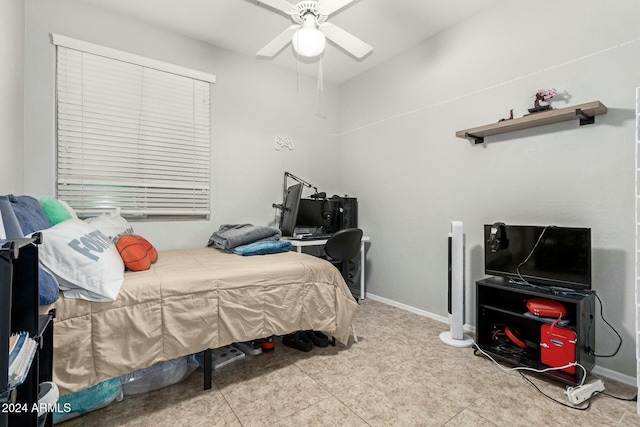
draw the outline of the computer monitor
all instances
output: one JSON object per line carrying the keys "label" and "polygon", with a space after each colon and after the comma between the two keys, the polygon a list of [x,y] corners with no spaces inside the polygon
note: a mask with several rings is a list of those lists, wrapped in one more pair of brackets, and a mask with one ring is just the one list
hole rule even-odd
{"label": "computer monitor", "polygon": [[338,217],[337,213],[339,207],[336,201],[325,199],[308,199],[302,198],[299,205],[296,226],[303,228],[322,228],[326,232],[335,232],[339,228],[337,227]]}
{"label": "computer monitor", "polygon": [[297,218],[302,189],[302,184],[298,183],[288,188],[285,195],[281,216],[280,227],[283,236],[293,236]]}

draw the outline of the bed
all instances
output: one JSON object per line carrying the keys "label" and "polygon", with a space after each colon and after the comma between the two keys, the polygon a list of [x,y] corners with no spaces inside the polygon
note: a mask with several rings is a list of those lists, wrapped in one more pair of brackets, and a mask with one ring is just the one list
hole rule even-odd
{"label": "bed", "polygon": [[213,247],[159,251],[156,263],[146,265],[147,270],[132,272],[119,245],[122,236],[134,235],[132,225],[115,212],[81,220],[67,204],[54,197],[0,196],[0,211],[4,232],[11,223],[11,232],[20,237],[36,232],[41,233],[39,283],[41,312],[55,308],[54,332],[53,378],[63,396],[87,389],[111,379],[185,356],[201,352],[205,360],[205,389],[210,378],[206,361],[211,354],[208,350],[231,344],[304,330],[315,330],[327,333],[346,345],[357,304],[339,272],[329,261],[284,249],[277,254],[245,256],[228,252],[243,248],[242,254],[254,253],[254,244],[271,246],[279,240],[280,230],[248,224],[223,225],[209,239]]}
{"label": "bed", "polygon": [[255,256],[240,256],[212,248],[159,251],[158,261],[147,271],[127,272],[118,296],[113,302],[99,302],[60,297],[54,305],[56,312],[54,328],[54,358],[53,375],[62,395],[80,391],[106,380],[176,358],[233,343],[309,329],[324,331],[343,343],[347,343],[357,304],[338,270],[326,260],[294,252]]}

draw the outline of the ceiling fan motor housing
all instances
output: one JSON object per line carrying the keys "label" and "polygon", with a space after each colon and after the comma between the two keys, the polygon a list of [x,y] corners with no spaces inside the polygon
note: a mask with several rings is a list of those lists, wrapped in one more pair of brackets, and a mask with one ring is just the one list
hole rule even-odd
{"label": "ceiling fan motor housing", "polygon": [[291,16],[293,20],[297,23],[302,25],[304,21],[307,14],[312,14],[316,19],[316,25],[321,24],[326,21],[328,15],[322,13],[317,1],[300,1],[295,6],[295,10]]}

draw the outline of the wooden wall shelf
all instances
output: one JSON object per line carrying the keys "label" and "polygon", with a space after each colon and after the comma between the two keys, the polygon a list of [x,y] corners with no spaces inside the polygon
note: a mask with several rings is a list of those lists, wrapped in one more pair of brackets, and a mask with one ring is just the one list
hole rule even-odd
{"label": "wooden wall shelf", "polygon": [[485,137],[540,126],[576,119],[580,119],[580,126],[594,123],[596,115],[606,114],[608,108],[599,101],[591,102],[569,107],[544,111],[527,115],[523,117],[505,120],[492,124],[459,131],[455,132],[457,137],[473,140],[476,144],[483,143]]}

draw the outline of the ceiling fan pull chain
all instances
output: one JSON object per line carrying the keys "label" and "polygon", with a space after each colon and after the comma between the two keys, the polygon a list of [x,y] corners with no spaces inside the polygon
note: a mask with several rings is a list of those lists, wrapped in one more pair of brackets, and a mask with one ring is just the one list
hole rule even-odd
{"label": "ceiling fan pull chain", "polygon": [[323,90],[324,92],[323,79],[322,56],[320,56],[318,63],[318,80],[317,84],[318,98],[318,106],[316,116],[321,118],[325,118],[323,111]]}
{"label": "ceiling fan pull chain", "polygon": [[298,93],[300,92],[299,88],[300,84],[300,74],[299,70],[300,66],[299,55],[298,57],[297,51],[295,55],[296,67],[296,93]]}
{"label": "ceiling fan pull chain", "polygon": [[317,88],[320,92],[324,90],[323,83],[323,76],[322,59],[322,55],[319,59],[318,64],[318,77]]}

